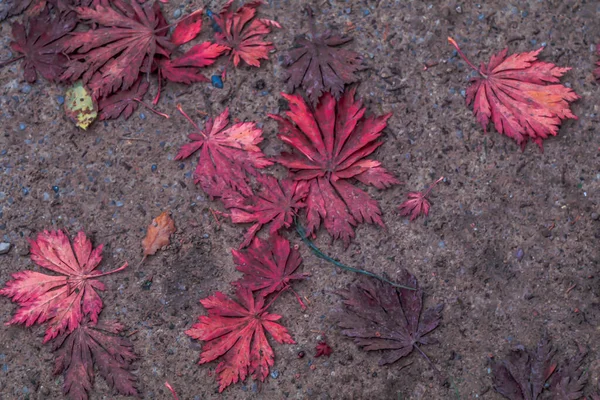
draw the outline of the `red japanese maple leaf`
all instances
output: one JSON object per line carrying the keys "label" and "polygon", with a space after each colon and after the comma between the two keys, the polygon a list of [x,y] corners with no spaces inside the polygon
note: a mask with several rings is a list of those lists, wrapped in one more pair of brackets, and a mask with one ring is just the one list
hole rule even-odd
{"label": "red japanese maple leaf", "polygon": [[228,50],[228,47],[208,42],[204,42],[193,47],[184,54],[179,57],[173,59],[161,58],[157,60],[158,72],[158,80],[159,86],[157,95],[153,102],[156,105],[160,96],[161,86],[163,79],[173,82],[188,84],[195,82],[210,81],[207,77],[201,73],[201,69],[214,63],[218,57]]}
{"label": "red japanese maple leaf", "polygon": [[410,221],[414,220],[422,214],[426,216],[429,214],[430,204],[428,198],[427,198],[431,191],[438,183],[445,178],[441,177],[424,191],[418,192],[409,192],[407,196],[409,200],[407,200],[399,206],[401,215],[406,216],[410,215]]}
{"label": "red japanese maple leaf", "polygon": [[195,171],[195,180],[207,194],[214,197],[223,195],[229,189],[239,190],[243,195],[252,195],[251,189],[247,182],[246,173],[255,174],[255,169],[260,169],[273,164],[265,158],[258,145],[262,140],[262,130],[253,122],[237,123],[230,127],[225,129],[229,122],[229,109],[225,109],[214,121],[210,119],[206,122],[205,129],[201,130],[198,126],[183,110],[179,104],[179,110],[196,130],[188,136],[192,142],[182,146],[175,158],[177,160],[186,159],[199,149],[201,152],[197,167]]}
{"label": "red japanese maple leaf", "polygon": [[66,45],[66,35],[73,30],[77,23],[76,14],[71,12],[62,13],[55,17],[50,17],[47,7],[39,16],[29,19],[28,30],[23,24],[16,22],[12,24],[12,34],[14,40],[11,44],[11,48],[22,55],[0,64],[0,66],[22,59],[22,64],[24,79],[29,82],[35,82],[38,73],[48,80],[55,81],[62,75],[65,70],[68,59],[63,53]]}
{"label": "red japanese maple leaf", "polygon": [[81,77],[97,97],[102,97],[121,89],[126,90],[136,82],[141,71],[149,75],[156,53],[168,58],[174,45],[167,40],[167,25],[158,3],[149,2],[141,5],[135,0],[127,3],[122,0],[109,0],[116,8],[110,7],[108,0],[104,0],[102,5],[97,5],[95,9],[84,7],[76,8],[79,18],[99,26],[98,28],[74,33],[68,41],[67,52],[78,52],[61,78],[75,80]]}
{"label": "red japanese maple leaf", "polygon": [[288,179],[280,181],[273,176],[260,174],[256,178],[261,185],[261,190],[247,198],[236,191],[229,191],[222,199],[226,207],[230,209],[230,215],[233,223],[255,223],[247,231],[239,248],[247,247],[264,224],[271,223],[269,231],[272,236],[284,227],[289,228],[298,210],[306,206],[303,201],[307,196],[309,187],[305,181],[292,181]]}
{"label": "red japanese maple leaf", "polygon": [[270,368],[274,363],[274,353],[266,338],[265,329],[279,343],[295,344],[286,328],[276,323],[282,316],[266,312],[269,306],[264,304],[265,300],[264,296],[258,296],[255,300],[250,289],[241,287],[236,290],[239,303],[218,292],[213,296],[200,300],[201,304],[208,310],[208,316],[199,316],[199,322],[185,333],[194,339],[205,341],[200,358],[199,364],[207,363],[222,357],[216,369],[221,392],[230,384],[245,380],[248,375],[263,382],[267,376]]}
{"label": "red japanese maple leaf", "polygon": [[170,40],[173,44],[178,46],[187,43],[195,38],[200,32],[202,27],[202,23],[203,9],[199,9],[191,14],[181,19],[179,23],[177,23]]}
{"label": "red japanese maple leaf", "polygon": [[387,114],[379,117],[364,117],[365,111],[361,102],[355,99],[355,88],[346,91],[338,103],[329,92],[323,95],[316,110],[312,111],[300,96],[281,94],[289,101],[290,111],[286,112],[288,119],[275,115],[269,115],[279,122],[280,131],[279,138],[294,148],[293,153],[282,153],[275,161],[292,170],[292,179],[308,181],[310,185],[309,193],[306,202],[308,233],[314,233],[323,221],[325,227],[334,238],[342,238],[347,245],[354,234],[353,226],[363,222],[374,223],[384,226],[377,201],[373,199],[365,192],[351,184],[349,179],[353,178],[366,185],[372,185],[379,189],[383,189],[400,182],[382,167],[380,162],[365,158],[375,151],[383,142],[377,141],[391,114]]}
{"label": "red japanese maple leaf", "polygon": [[134,396],[138,394],[135,384],[137,378],[129,371],[131,363],[137,358],[133,351],[133,344],[126,338],[117,336],[123,329],[122,325],[114,321],[94,323],[88,321],[79,325],[73,332],[60,334],[53,342],[53,350],[57,355],[54,374],[64,373],[63,393],[71,399],[83,400],[88,399],[88,394],[92,389],[94,381],[94,365],[110,387],[120,394]]}
{"label": "red japanese maple leaf", "polygon": [[71,245],[67,236],[61,230],[51,232],[45,231],[39,234],[36,240],[30,240],[31,248],[31,258],[37,265],[62,275],[47,275],[32,271],[21,271],[12,275],[13,279],[0,291],[0,295],[8,297],[21,306],[8,324],[23,324],[28,327],[34,324],[48,322],[44,343],[52,339],[62,332],[75,330],[80,323],[84,315],[88,315],[92,322],[96,322],[104,304],[95,290],[104,290],[106,286],[95,278],[123,270],[128,264],[110,272],[102,273],[95,271],[101,261],[102,245],[92,249],[92,244],[83,232],[79,232]]}
{"label": "red japanese maple leaf", "polygon": [[333,352],[332,348],[325,342],[327,341],[320,341],[317,345],[315,349],[316,351],[315,357],[318,357],[325,356],[329,357]]}
{"label": "red japanese maple leaf", "polygon": [[237,67],[241,60],[245,61],[250,66],[260,67],[260,59],[268,59],[268,54],[274,48],[271,42],[264,41],[264,36],[270,32],[270,26],[281,28],[280,24],[274,21],[265,19],[253,19],[256,13],[256,9],[264,2],[260,1],[252,1],[240,7],[237,11],[233,12],[232,7],[233,0],[229,0],[224,6],[219,15],[214,15],[213,19],[215,23],[219,28],[215,35],[217,42],[228,47],[232,56],[234,65]]}
{"label": "red japanese maple leaf", "polygon": [[146,81],[142,82],[143,78],[140,77],[128,90],[121,90],[116,93],[103,98],[98,101],[98,118],[101,120],[115,119],[122,115],[126,120],[130,117],[140,103],[147,91],[150,84]]}
{"label": "red japanese maple leaf", "polygon": [[479,69],[469,61],[453,39],[448,38],[449,42],[454,46],[466,63],[478,72],[480,76],[472,79],[471,84],[467,89],[466,101],[468,105],[474,102],[474,112],[477,120],[486,132],[491,119],[497,131],[513,139],[524,149],[529,140],[538,144],[543,152],[543,140],[556,135],[563,119],[578,119],[569,109],[569,103],[580,98],[573,90],[560,84],[560,78],[571,68],[560,68],[551,63],[541,62],[537,58],[543,48],[530,52],[513,54],[507,57],[508,48],[493,56],[488,65],[482,64]]}
{"label": "red japanese maple leaf", "polygon": [[249,289],[253,291],[260,291],[260,296],[265,296],[280,290],[289,285],[291,281],[304,279],[311,274],[303,273],[295,273],[302,262],[300,254],[296,249],[290,247],[290,242],[275,233],[268,241],[255,238],[249,248],[243,251],[232,250],[233,257],[239,271],[244,274],[243,278],[232,283],[233,285]]}

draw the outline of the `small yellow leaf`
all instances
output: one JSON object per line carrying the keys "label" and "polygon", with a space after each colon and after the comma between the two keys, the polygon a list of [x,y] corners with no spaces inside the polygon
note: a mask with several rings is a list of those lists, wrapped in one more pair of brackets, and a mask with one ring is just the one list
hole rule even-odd
{"label": "small yellow leaf", "polygon": [[97,105],[88,88],[83,85],[81,81],[79,81],[67,90],[65,98],[65,113],[73,122],[76,126],[85,130],[89,127],[89,125],[97,118]]}

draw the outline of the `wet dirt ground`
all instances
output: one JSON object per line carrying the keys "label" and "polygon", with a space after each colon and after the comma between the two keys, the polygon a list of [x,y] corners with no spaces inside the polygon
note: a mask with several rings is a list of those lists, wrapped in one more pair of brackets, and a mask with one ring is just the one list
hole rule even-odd
{"label": "wet dirt ground", "polygon": [[[183,334],[204,311],[198,300],[217,291],[232,292],[229,282],[237,279],[230,251],[241,242],[244,228],[214,219],[210,209],[223,210],[218,202],[211,202],[192,182],[196,157],[182,162],[172,160],[190,128],[175,107],[179,102],[197,120],[204,113],[214,116],[228,106],[234,119],[260,122],[264,130],[263,149],[269,157],[283,151],[275,123],[265,115],[282,109],[280,51],[290,47],[294,37],[310,28],[296,1],[273,0],[261,8],[262,16],[278,20],[285,27],[269,35],[278,50],[258,69],[230,69],[223,90],[204,83],[190,86],[167,84],[158,109],[172,116],[167,120],[139,108],[128,121],[96,122],[86,133],[76,129],[65,117],[60,104],[66,88],[41,81],[27,86],[17,65],[0,69],[0,239],[13,247],[0,258],[0,285],[14,272],[33,268],[26,239],[45,229],[85,230],[96,244],[105,243],[103,270],[112,270],[128,260],[130,268],[105,278],[103,318],[123,321],[141,359],[134,365],[144,399],[170,399],[163,382],[168,380],[182,399],[501,399],[493,390],[489,367],[490,357],[501,357],[516,344],[534,346],[545,331],[559,349],[559,359],[575,353],[578,344],[590,350],[584,365],[589,377],[588,394],[600,379],[600,283],[598,243],[600,236],[600,151],[597,131],[600,91],[592,76],[599,37],[598,3],[578,1],[513,2],[397,1],[311,1],[318,24],[355,36],[349,47],[364,55],[369,68],[362,72],[358,91],[370,113],[394,112],[375,158],[407,184],[383,191],[368,189],[381,204],[387,229],[361,224],[348,250],[321,231],[316,242],[321,249],[344,263],[394,277],[404,267],[416,275],[425,291],[426,306],[444,302],[443,324],[432,334],[441,343],[423,347],[439,374],[417,353],[387,367],[378,367],[378,354],[362,352],[337,330],[331,311],[341,304],[335,291],[356,280],[356,276],[339,270],[312,255],[292,231],[284,234],[294,243],[300,243],[304,269],[313,276],[295,287],[308,301],[308,310],[302,311],[291,294],[284,294],[273,308],[298,344],[274,345],[276,373],[261,385],[249,380],[218,395],[214,372],[217,363],[197,366],[201,346]],[[571,107],[579,119],[565,122],[558,137],[546,141],[544,154],[531,144],[523,153],[512,141],[493,132],[485,136],[463,98],[471,71],[446,42],[451,35],[476,65],[508,45],[511,52],[530,51],[545,44],[541,59],[574,69],[562,80],[583,97]],[[53,357],[48,346],[42,346],[43,328],[0,327],[0,399],[62,399],[62,378],[52,376]],[[141,256],[141,240],[150,221],[164,210],[170,209],[178,229],[169,247],[136,268]],[[410,223],[396,212],[407,191],[419,190],[442,175],[447,179],[434,190],[430,217]],[[97,376],[91,399],[120,398]],[[323,333],[335,352],[328,358],[314,358],[314,348]],[[1,23],[1,59],[9,58],[10,24]],[[195,0],[180,7],[186,13],[203,5],[217,11],[223,2]],[[8,321],[16,307],[7,299],[0,300],[0,322]],[[174,0],[163,7],[169,20],[180,5]],[[205,24],[201,39],[212,37],[210,23]],[[221,59],[207,74],[217,73],[227,60]],[[298,360],[299,350],[306,350],[307,356]],[[149,291],[142,286],[151,278]]]}

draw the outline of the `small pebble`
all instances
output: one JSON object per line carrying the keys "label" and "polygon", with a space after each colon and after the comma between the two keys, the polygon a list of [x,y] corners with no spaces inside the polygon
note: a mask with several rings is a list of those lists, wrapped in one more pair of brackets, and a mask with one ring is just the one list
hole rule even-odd
{"label": "small pebble", "polygon": [[59,105],[60,105],[64,104],[65,98],[64,96],[60,95],[56,98]]}
{"label": "small pebble", "polygon": [[273,370],[270,374],[271,378],[276,379],[279,377],[279,371],[277,370]]}
{"label": "small pebble", "polygon": [[218,75],[213,75],[211,78],[211,82],[214,88],[222,89],[224,87],[223,82],[220,76]]}
{"label": "small pebble", "polygon": [[121,201],[116,201],[115,205],[118,207],[121,207],[125,204]]}
{"label": "small pebble", "polygon": [[143,112],[139,114],[139,118],[142,120],[145,120],[146,118],[145,112],[144,114]]}
{"label": "small pebble", "polygon": [[28,195],[30,191],[29,188],[23,187],[22,190],[24,196]]}
{"label": "small pebble", "polygon": [[516,257],[518,261],[521,261],[524,256],[524,251],[520,248],[519,248],[516,253]]}
{"label": "small pebble", "polygon": [[300,351],[297,353],[297,357],[300,359],[304,358],[305,354],[305,352],[304,351]]}
{"label": "small pebble", "polygon": [[21,92],[25,94],[26,94],[30,93],[32,88],[31,87],[31,86],[27,84],[25,85],[21,88]]}
{"label": "small pebble", "polygon": [[151,167],[151,171],[154,172],[156,172],[157,168],[157,165],[153,164]]}
{"label": "small pebble", "polygon": [[59,191],[59,187],[57,186],[52,186],[52,190],[56,193],[60,192]]}
{"label": "small pebble", "polygon": [[173,16],[175,18],[180,18],[182,14],[182,10],[179,8],[174,11]]}
{"label": "small pebble", "polygon": [[592,219],[596,221],[600,218],[600,215],[597,213],[592,213],[591,216]]}
{"label": "small pebble", "polygon": [[19,129],[21,130],[25,130],[27,126],[25,123],[20,123],[19,125]]}
{"label": "small pebble", "polygon": [[9,251],[11,247],[11,244],[6,242],[2,242],[1,244],[0,242],[0,255],[7,254]]}

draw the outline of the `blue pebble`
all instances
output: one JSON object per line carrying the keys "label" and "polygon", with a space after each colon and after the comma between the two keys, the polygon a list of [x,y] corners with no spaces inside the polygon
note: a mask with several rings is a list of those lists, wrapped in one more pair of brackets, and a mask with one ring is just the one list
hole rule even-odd
{"label": "blue pebble", "polygon": [[65,100],[65,97],[61,95],[60,95],[56,98],[59,105],[60,105],[64,104]]}
{"label": "blue pebble", "polygon": [[121,201],[116,201],[115,204],[117,207],[121,207],[125,204]]}
{"label": "blue pebble", "polygon": [[438,247],[442,249],[446,248],[445,247],[445,243],[444,241],[440,241],[438,244]]}
{"label": "blue pebble", "polygon": [[465,90],[461,90],[461,92],[460,93],[462,97],[466,97],[466,91]]}
{"label": "blue pebble", "polygon": [[211,78],[211,82],[214,88],[222,89],[224,87],[223,82],[220,76],[218,75],[213,75]]}
{"label": "blue pebble", "polygon": [[535,39],[533,39],[530,41],[532,45],[536,45],[537,44],[537,40]]}
{"label": "blue pebble", "polygon": [[4,150],[0,151],[0,155],[6,155],[7,154],[7,150],[6,149],[2,149]]}
{"label": "blue pebble", "polygon": [[483,14],[479,14],[478,17],[479,20],[481,21],[485,19],[485,15]]}
{"label": "blue pebble", "polygon": [[25,130],[27,126],[25,123],[20,123],[19,125],[19,129],[21,130]]}
{"label": "blue pebble", "polygon": [[209,9],[207,9],[206,13],[208,17],[212,19],[214,15],[214,13]]}
{"label": "blue pebble", "polygon": [[26,94],[30,93],[32,88],[31,87],[31,86],[27,84],[25,85],[21,88],[21,92],[25,94]]}
{"label": "blue pebble", "polygon": [[153,164],[151,167],[151,171],[154,172],[156,172],[157,168],[157,165]]}
{"label": "blue pebble", "polygon": [[370,15],[370,10],[366,9],[363,10],[363,15],[366,16]]}
{"label": "blue pebble", "polygon": [[182,164],[179,164],[179,169],[182,170],[185,168],[185,164],[184,163],[180,163]]}
{"label": "blue pebble", "polygon": [[524,18],[528,16],[528,11],[522,11],[521,14],[522,17]]}
{"label": "blue pebble", "polygon": [[141,112],[143,113],[140,113],[139,117],[141,120],[145,120],[146,118],[146,117],[145,113]]}
{"label": "blue pebble", "polygon": [[270,374],[271,378],[276,379],[279,377],[279,371],[277,370],[273,370]]}
{"label": "blue pebble", "polygon": [[50,195],[46,192],[44,192],[43,195],[43,200],[45,201],[49,201],[50,199]]}
{"label": "blue pebble", "polygon": [[58,193],[59,191],[59,187],[57,186],[53,186],[52,189],[55,193]]}
{"label": "blue pebble", "polygon": [[30,191],[29,188],[23,187],[22,190],[24,196],[25,194],[25,196],[29,194]]}
{"label": "blue pebble", "polygon": [[173,16],[175,18],[180,18],[182,14],[182,10],[179,8],[174,11]]}
{"label": "blue pebble", "polygon": [[516,257],[518,261],[521,261],[524,256],[524,252],[523,249],[519,248],[516,253]]}

